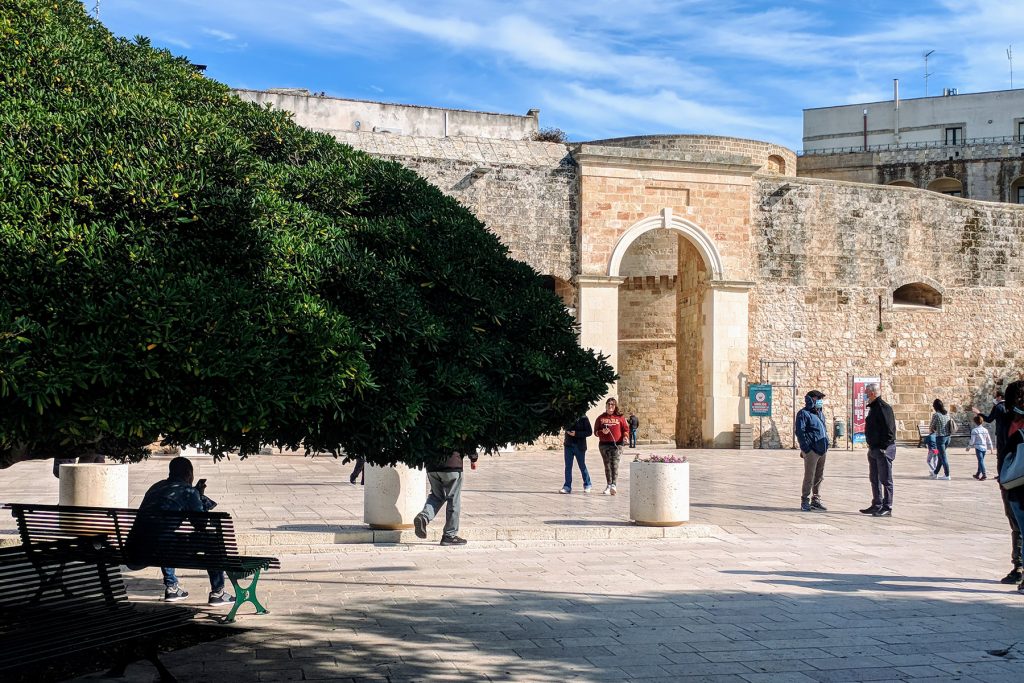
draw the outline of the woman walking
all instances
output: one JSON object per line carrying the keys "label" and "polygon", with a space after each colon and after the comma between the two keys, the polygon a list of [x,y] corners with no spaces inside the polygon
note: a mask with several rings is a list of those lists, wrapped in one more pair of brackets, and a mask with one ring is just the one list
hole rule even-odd
{"label": "woman walking", "polygon": [[976,426],[971,433],[971,440],[967,448],[968,453],[974,447],[978,464],[978,468],[976,473],[973,477],[979,480],[983,480],[987,479],[985,464],[985,456],[987,452],[993,448],[991,437],[988,431],[984,426],[984,418],[981,414],[976,414],[973,420]]}
{"label": "woman walking", "polygon": [[629,427],[619,408],[615,398],[609,398],[606,403],[606,412],[596,418],[593,431],[599,437],[599,449],[604,463],[607,485],[602,494],[606,495],[616,495],[617,474],[620,455],[624,440],[629,435]]}
{"label": "woman walking", "polygon": [[[934,440],[937,451],[938,459],[934,470],[930,475],[932,479],[950,480],[950,474],[947,454],[947,450],[953,431],[953,423],[942,401],[937,398],[933,402],[934,411],[930,423],[930,438]],[[939,470],[943,470],[943,475],[939,475]]]}

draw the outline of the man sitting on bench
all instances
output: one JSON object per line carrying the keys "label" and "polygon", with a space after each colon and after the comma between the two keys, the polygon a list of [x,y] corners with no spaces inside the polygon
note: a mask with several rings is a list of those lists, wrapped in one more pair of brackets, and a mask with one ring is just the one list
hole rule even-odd
{"label": "man sitting on bench", "polygon": [[[139,508],[140,513],[130,535],[129,544],[136,546],[133,550],[136,556],[144,557],[148,549],[154,549],[174,536],[178,523],[160,524],[158,516],[147,517],[144,512],[205,512],[214,508],[216,503],[204,495],[206,480],[202,479],[193,487],[194,472],[192,463],[186,457],[176,457],[169,462],[169,478],[156,483],[147,491]],[[225,574],[222,570],[208,570],[211,588],[209,595],[208,604],[215,607],[230,606],[236,598],[224,592]],[[183,601],[190,594],[179,585],[174,568],[161,566],[165,588],[165,602]]]}

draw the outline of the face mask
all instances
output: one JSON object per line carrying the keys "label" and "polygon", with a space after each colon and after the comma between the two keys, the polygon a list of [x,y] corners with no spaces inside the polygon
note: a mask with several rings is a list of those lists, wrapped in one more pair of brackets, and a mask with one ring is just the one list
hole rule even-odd
{"label": "face mask", "polygon": [[819,399],[817,400],[816,400],[814,404],[815,408],[820,409],[822,409],[824,404],[823,400]]}

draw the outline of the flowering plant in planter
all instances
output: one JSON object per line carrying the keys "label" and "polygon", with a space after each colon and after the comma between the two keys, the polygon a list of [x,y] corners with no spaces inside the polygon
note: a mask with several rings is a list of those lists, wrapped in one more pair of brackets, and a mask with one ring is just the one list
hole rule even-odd
{"label": "flowering plant in planter", "polygon": [[635,457],[634,462],[666,463],[686,463],[688,461],[686,456],[663,455],[651,455],[645,458],[640,458],[639,454]]}

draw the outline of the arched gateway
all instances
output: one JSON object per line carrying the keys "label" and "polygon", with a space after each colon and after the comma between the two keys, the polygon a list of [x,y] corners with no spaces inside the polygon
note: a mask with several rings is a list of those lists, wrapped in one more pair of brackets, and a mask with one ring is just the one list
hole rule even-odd
{"label": "arched gateway", "polygon": [[[634,410],[642,419],[640,437],[690,447],[733,447],[733,425],[742,421],[748,357],[749,290],[752,286],[750,234],[751,179],[780,148],[768,144],[722,138],[663,136],[583,143],[573,155],[580,167],[580,271],[578,285],[581,344],[607,354],[621,377],[612,390],[625,410]],[[697,145],[700,153],[688,155],[683,147]]]}

